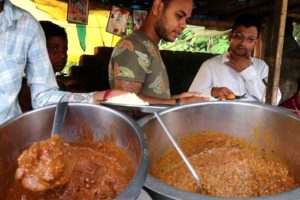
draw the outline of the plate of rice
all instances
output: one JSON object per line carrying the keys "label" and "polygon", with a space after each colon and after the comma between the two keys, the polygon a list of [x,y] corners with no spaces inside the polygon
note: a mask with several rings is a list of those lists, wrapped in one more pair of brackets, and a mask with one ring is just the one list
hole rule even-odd
{"label": "plate of rice", "polygon": [[141,99],[134,93],[127,93],[129,94],[118,95],[120,96],[113,97],[105,101],[100,102],[100,105],[110,107],[116,110],[125,112],[129,111],[132,115],[132,112],[136,112],[136,111],[144,113],[150,113],[157,112],[170,107],[170,105],[156,104],[151,104],[148,102],[146,102]]}

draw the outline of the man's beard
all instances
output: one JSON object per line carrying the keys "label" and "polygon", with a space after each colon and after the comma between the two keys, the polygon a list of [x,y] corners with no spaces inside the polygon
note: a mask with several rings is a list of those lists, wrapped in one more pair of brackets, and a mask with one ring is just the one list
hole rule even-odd
{"label": "man's beard", "polygon": [[164,22],[163,18],[161,21],[156,24],[155,29],[156,34],[162,39],[169,42],[173,42],[169,39],[168,40],[167,34],[164,23]]}
{"label": "man's beard", "polygon": [[244,57],[248,55],[248,51],[250,51],[246,48],[243,48],[244,52],[242,53],[239,52],[239,47],[241,46],[237,46],[234,48],[231,47],[230,50],[231,51],[235,53],[235,54],[239,56]]}

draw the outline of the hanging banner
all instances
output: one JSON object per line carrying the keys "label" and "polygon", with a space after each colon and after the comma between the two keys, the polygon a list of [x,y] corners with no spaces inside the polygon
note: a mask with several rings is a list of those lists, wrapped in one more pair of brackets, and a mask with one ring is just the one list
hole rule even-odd
{"label": "hanging banner", "polygon": [[125,36],[127,34],[127,30],[126,32],[128,18],[130,13],[129,10],[128,10],[124,8],[120,8],[116,6],[113,6],[111,11],[106,29],[107,32],[117,35],[121,36]]}
{"label": "hanging banner", "polygon": [[76,24],[77,33],[79,41],[81,48],[85,53],[86,50],[86,25],[78,24]]}
{"label": "hanging banner", "polygon": [[82,24],[88,24],[89,5],[89,0],[68,0],[67,20],[67,21],[71,23]]}
{"label": "hanging banner", "polygon": [[143,24],[145,20],[147,15],[147,11],[143,10],[133,10],[133,26],[134,30],[140,29]]}

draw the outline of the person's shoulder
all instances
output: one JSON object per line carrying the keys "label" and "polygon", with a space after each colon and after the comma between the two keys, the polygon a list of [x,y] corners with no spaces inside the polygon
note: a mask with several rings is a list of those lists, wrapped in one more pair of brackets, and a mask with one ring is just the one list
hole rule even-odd
{"label": "person's shoulder", "polygon": [[137,50],[138,49],[140,51],[146,51],[146,46],[143,41],[143,40],[139,34],[135,32],[132,33],[124,37],[117,43],[116,47],[119,48],[125,48],[131,51]]}
{"label": "person's shoulder", "polygon": [[15,5],[9,2],[8,3],[7,5],[9,9],[7,10],[10,12],[12,19],[16,20],[17,19],[21,17],[26,17],[27,19],[37,21],[31,13],[26,10]]}
{"label": "person's shoulder", "polygon": [[29,12],[19,7],[18,7],[11,3],[8,3],[8,5],[6,5],[10,8],[6,10],[9,12],[9,18],[11,18],[7,20],[10,20],[17,21],[16,25],[17,24],[21,24],[21,25],[26,27],[30,27],[30,29],[38,29],[39,25],[39,23],[35,17]]}
{"label": "person's shoulder", "polygon": [[257,67],[268,67],[267,63],[263,60],[261,59],[252,57],[252,59],[251,59],[254,66]]}
{"label": "person's shoulder", "polygon": [[205,61],[204,61],[202,65],[209,65],[213,64],[213,65],[217,63],[222,63],[223,54],[219,54],[221,55],[217,55],[210,58]]}
{"label": "person's shoulder", "polygon": [[134,33],[131,33],[123,37],[120,41],[126,40],[133,41],[138,41],[139,40],[139,36],[136,32],[132,32]]}
{"label": "person's shoulder", "polygon": [[142,34],[141,36],[141,33],[137,31],[136,31],[125,37],[124,36],[124,40],[128,40],[132,42],[133,44],[142,47],[146,46],[144,45],[145,41],[147,41],[147,38],[144,38]]}

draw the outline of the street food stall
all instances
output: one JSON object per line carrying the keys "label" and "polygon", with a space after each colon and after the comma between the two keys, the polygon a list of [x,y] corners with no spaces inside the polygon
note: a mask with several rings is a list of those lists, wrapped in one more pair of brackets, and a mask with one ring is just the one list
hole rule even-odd
{"label": "street food stall", "polygon": [[[244,198],[250,200],[278,200],[283,199],[298,200],[300,195],[300,151],[298,147],[300,140],[300,118],[294,114],[281,108],[273,106],[276,101],[276,94],[279,84],[284,33],[286,17],[291,15],[300,21],[300,4],[297,0],[255,1],[233,1],[217,0],[195,1],[195,14],[189,23],[222,29],[230,27],[233,18],[240,13],[249,11],[266,18],[266,26],[261,38],[267,38],[267,32],[271,29],[272,39],[269,45],[263,40],[254,54],[260,58],[264,57],[268,62],[271,69],[268,82],[267,104],[215,99],[211,101],[181,105],[154,105],[138,100],[126,99],[120,102],[106,101],[96,105],[69,102],[61,120],[62,129],[53,136],[51,130],[59,111],[57,104],[24,113],[0,126],[0,196],[4,199],[148,199],[193,199],[211,200]],[[135,6],[142,8],[150,5],[148,0],[139,4],[135,1],[103,1],[96,3],[106,9],[113,4],[126,7]],[[181,149],[188,158],[201,178],[198,185],[190,166],[183,162],[184,156],[179,156]],[[265,45],[271,46],[271,52],[265,52]],[[180,147],[176,149],[176,142],[171,141],[173,136]],[[123,35],[114,28],[109,29]],[[35,0],[41,5],[43,0]],[[79,19],[85,22],[86,18]]]}

